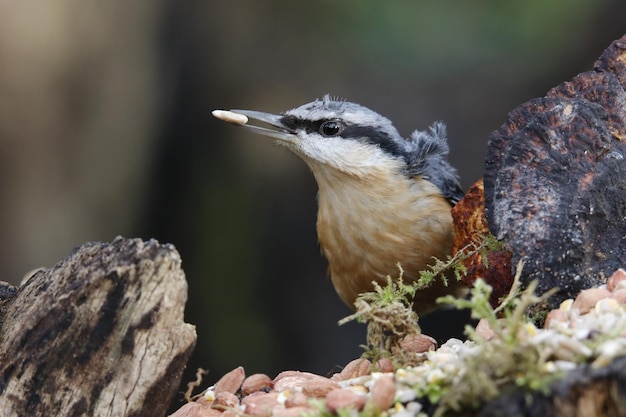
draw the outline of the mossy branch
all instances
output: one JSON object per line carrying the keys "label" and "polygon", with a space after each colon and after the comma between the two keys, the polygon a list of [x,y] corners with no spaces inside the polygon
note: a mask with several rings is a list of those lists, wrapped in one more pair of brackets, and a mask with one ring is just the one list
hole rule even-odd
{"label": "mossy branch", "polygon": [[416,288],[411,285],[405,284],[402,280],[403,271],[399,265],[399,277],[396,281],[387,276],[387,286],[382,286],[373,281],[374,291],[361,294],[355,302],[356,312],[338,322],[341,325],[354,320],[361,323],[367,323],[367,343],[364,347],[365,351],[363,356],[375,361],[381,357],[389,357],[393,347],[398,345],[400,339],[409,334],[419,333],[418,316],[412,309],[412,298],[415,294]]}
{"label": "mossy branch", "polygon": [[481,255],[482,261],[486,268],[488,268],[487,254],[493,251],[497,251],[503,249],[503,243],[499,241],[491,234],[485,235],[478,235],[475,240],[460,250],[453,256],[448,256],[445,261],[435,258],[435,263],[427,270],[420,272],[420,277],[413,285],[418,289],[429,286],[435,279],[441,278],[447,286],[447,281],[446,272],[451,271],[456,279],[460,280],[467,272],[464,262],[468,260],[477,254]]}

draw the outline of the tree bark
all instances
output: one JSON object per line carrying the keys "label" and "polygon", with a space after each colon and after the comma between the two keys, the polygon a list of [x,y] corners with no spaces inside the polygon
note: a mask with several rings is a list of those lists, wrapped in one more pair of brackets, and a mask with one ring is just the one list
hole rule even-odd
{"label": "tree bark", "polygon": [[179,385],[181,375],[196,342],[195,327],[183,322],[184,307],[187,297],[187,286],[178,253],[172,245],[162,245],[155,241],[130,240],[118,237],[111,243],[87,243],[76,249],[66,258],[53,267],[36,272],[18,289],[6,285],[0,293],[0,416],[163,416]]}

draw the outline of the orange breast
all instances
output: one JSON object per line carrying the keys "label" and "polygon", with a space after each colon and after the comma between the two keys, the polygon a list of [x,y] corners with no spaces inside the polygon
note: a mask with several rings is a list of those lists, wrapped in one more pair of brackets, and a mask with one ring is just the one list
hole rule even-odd
{"label": "orange breast", "polygon": [[[358,294],[372,290],[372,280],[385,284],[387,276],[398,277],[398,263],[404,269],[404,280],[415,280],[419,278],[419,271],[426,269],[433,261],[433,256],[444,260],[451,252],[453,233],[451,207],[433,184],[420,178],[412,179],[399,177],[391,181],[389,177],[366,182],[355,177],[350,183],[344,180],[329,183],[322,180],[320,187],[317,230],[323,252],[328,261],[332,282],[341,299],[352,308]],[[423,312],[433,308],[435,298],[452,289],[434,287],[416,296],[416,311]]]}

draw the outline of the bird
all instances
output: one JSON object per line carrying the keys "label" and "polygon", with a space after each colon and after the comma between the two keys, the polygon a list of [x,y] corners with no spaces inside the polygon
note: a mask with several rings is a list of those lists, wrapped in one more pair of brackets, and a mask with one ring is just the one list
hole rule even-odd
{"label": "bird", "polygon": [[[315,178],[318,188],[317,234],[322,253],[328,262],[330,278],[339,297],[353,310],[359,294],[375,290],[373,282],[385,286],[389,276],[398,276],[400,266],[405,283],[413,282],[437,259],[445,259],[451,254],[454,234],[451,209],[463,196],[457,171],[447,160],[449,151],[445,123],[435,122],[425,131],[416,130],[407,138],[403,138],[390,120],[364,106],[328,95],[280,114],[273,114],[250,110],[216,110],[212,113],[217,118],[274,140],[277,144],[284,145],[307,164]],[[462,296],[465,287],[456,280],[436,280],[427,287],[417,290],[413,300],[413,309],[420,316],[437,308],[436,298],[448,294]]]}

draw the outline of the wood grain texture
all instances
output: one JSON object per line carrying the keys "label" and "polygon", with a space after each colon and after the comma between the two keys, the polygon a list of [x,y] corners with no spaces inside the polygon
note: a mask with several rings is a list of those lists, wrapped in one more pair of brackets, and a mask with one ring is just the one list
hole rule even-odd
{"label": "wood grain texture", "polygon": [[53,267],[37,272],[15,291],[9,291],[0,306],[0,416],[162,416],[179,386],[181,374],[195,344],[195,328],[182,320],[187,295],[187,286],[178,253],[172,245],[162,245],[155,241],[130,240],[118,237],[111,243],[87,243],[76,249],[66,258]]}

